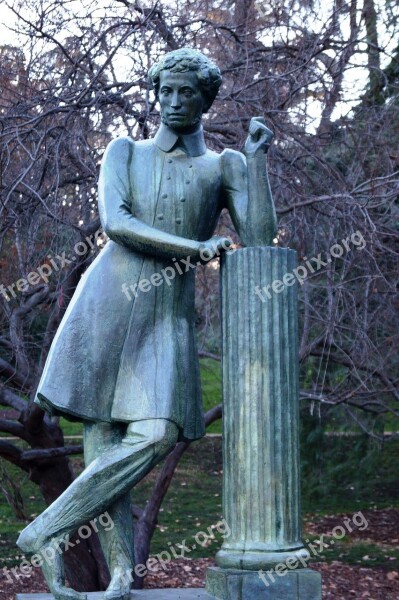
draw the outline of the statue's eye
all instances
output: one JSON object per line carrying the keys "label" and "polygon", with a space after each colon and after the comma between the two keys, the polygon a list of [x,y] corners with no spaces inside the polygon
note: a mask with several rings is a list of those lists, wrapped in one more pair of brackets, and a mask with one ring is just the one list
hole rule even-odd
{"label": "statue's eye", "polygon": [[161,90],[161,94],[164,95],[168,95],[170,93],[170,89],[168,88],[162,88]]}

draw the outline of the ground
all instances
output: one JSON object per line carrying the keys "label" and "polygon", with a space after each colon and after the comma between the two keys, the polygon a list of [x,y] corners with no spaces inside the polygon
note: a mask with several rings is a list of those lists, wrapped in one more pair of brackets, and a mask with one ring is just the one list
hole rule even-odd
{"label": "ground", "polygon": [[[381,568],[372,569],[345,565],[337,561],[328,564],[314,563],[311,567],[322,573],[323,582],[323,600],[399,600],[399,576],[397,571],[389,572]],[[212,559],[174,560],[165,569],[155,573],[146,579],[145,587],[151,588],[172,587],[204,587],[205,568],[214,564]],[[0,600],[14,600],[16,593],[30,593],[47,591],[41,573],[38,569],[31,578],[22,579],[18,582],[8,583],[4,581],[4,577],[0,573]]]}
{"label": "ground", "polygon": [[[347,436],[314,435],[315,425],[310,422],[308,430],[304,429],[301,452],[302,460],[302,491],[304,522],[304,539],[308,547],[318,550],[312,567],[323,574],[323,600],[399,600],[399,490],[397,468],[399,440],[387,442],[380,447],[363,435]],[[202,440],[193,444],[180,462],[171,486],[161,508],[157,527],[152,542],[152,554],[157,554],[185,542],[192,549],[198,533],[206,532],[222,518],[222,464],[221,441],[220,436],[208,436]],[[10,500],[0,493],[0,600],[11,600],[16,593],[46,591],[40,570],[34,569],[33,577],[7,580],[4,569],[11,569],[21,562],[15,542],[19,531],[44,508],[43,500],[36,486],[30,482],[25,474],[3,462],[0,485]],[[164,570],[160,568],[145,580],[146,587],[203,587],[206,567],[213,564],[213,558],[222,540],[218,533],[216,539],[197,546],[195,550],[190,550],[189,559],[171,561]],[[145,505],[157,475],[157,469],[136,487],[132,495],[133,503],[141,507]],[[74,472],[79,472],[83,466],[81,456],[73,459]],[[21,491],[21,503],[17,503],[11,491]],[[351,524],[351,531],[341,531],[345,523]],[[359,527],[352,524],[356,514]],[[68,434],[79,434],[74,428]],[[16,516],[16,506],[22,515]]]}
{"label": "ground", "polygon": [[[399,509],[389,508],[380,510],[363,510],[362,514],[367,525],[362,531],[358,530],[351,535],[350,545],[352,549],[366,548],[370,555],[359,557],[360,564],[347,564],[339,560],[329,560],[327,550],[325,556],[321,553],[317,562],[312,563],[311,567],[322,573],[323,583],[323,600],[399,600],[399,580],[398,563],[395,553],[399,548]],[[151,588],[174,587],[204,587],[206,568],[215,564],[212,558],[205,559],[181,559],[172,561],[163,568],[158,564],[154,573],[146,578],[145,587]],[[40,570],[36,569],[31,577],[22,577],[8,581],[3,571],[0,571],[0,600],[13,600],[16,594],[48,591]],[[328,544],[332,541],[334,528],[341,525],[346,519],[353,518],[353,514],[318,516],[308,515],[305,521],[305,531],[314,542],[324,535]],[[382,565],[373,568],[361,566],[365,562],[370,563],[373,559]],[[342,556],[347,560],[348,553],[344,550]],[[381,553],[384,553],[385,562],[381,562]],[[341,552],[343,546],[337,546],[337,552]],[[352,561],[357,558],[349,554]],[[375,552],[375,558],[371,555]]]}

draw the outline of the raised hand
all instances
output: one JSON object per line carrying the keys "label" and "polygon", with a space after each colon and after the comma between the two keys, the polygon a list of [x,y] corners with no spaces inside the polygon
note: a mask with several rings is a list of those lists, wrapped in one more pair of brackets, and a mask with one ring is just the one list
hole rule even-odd
{"label": "raised hand", "polygon": [[272,131],[267,128],[263,117],[253,117],[250,122],[249,131],[249,135],[246,141],[244,149],[246,156],[253,156],[261,152],[266,153],[270,146],[271,141],[274,135]]}

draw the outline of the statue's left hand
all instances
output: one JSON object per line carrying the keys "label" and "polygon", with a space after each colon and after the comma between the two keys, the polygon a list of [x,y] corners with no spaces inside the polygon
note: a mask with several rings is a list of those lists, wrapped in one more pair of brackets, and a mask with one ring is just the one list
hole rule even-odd
{"label": "statue's left hand", "polygon": [[268,150],[272,139],[274,135],[272,131],[267,128],[263,117],[255,117],[251,119],[249,130],[249,135],[246,141],[244,151],[247,156],[252,156],[261,152],[266,153]]}

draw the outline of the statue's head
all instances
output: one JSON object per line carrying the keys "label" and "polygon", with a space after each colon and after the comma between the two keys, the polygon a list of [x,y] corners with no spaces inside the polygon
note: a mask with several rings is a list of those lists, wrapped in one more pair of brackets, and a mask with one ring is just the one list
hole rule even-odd
{"label": "statue's head", "polygon": [[170,127],[178,131],[189,131],[197,127],[203,114],[209,110],[218,92],[221,82],[221,76],[219,68],[203,54],[195,50],[187,48],[183,48],[168,53],[152,66],[148,74],[150,85],[154,90],[160,104],[162,121]]}

